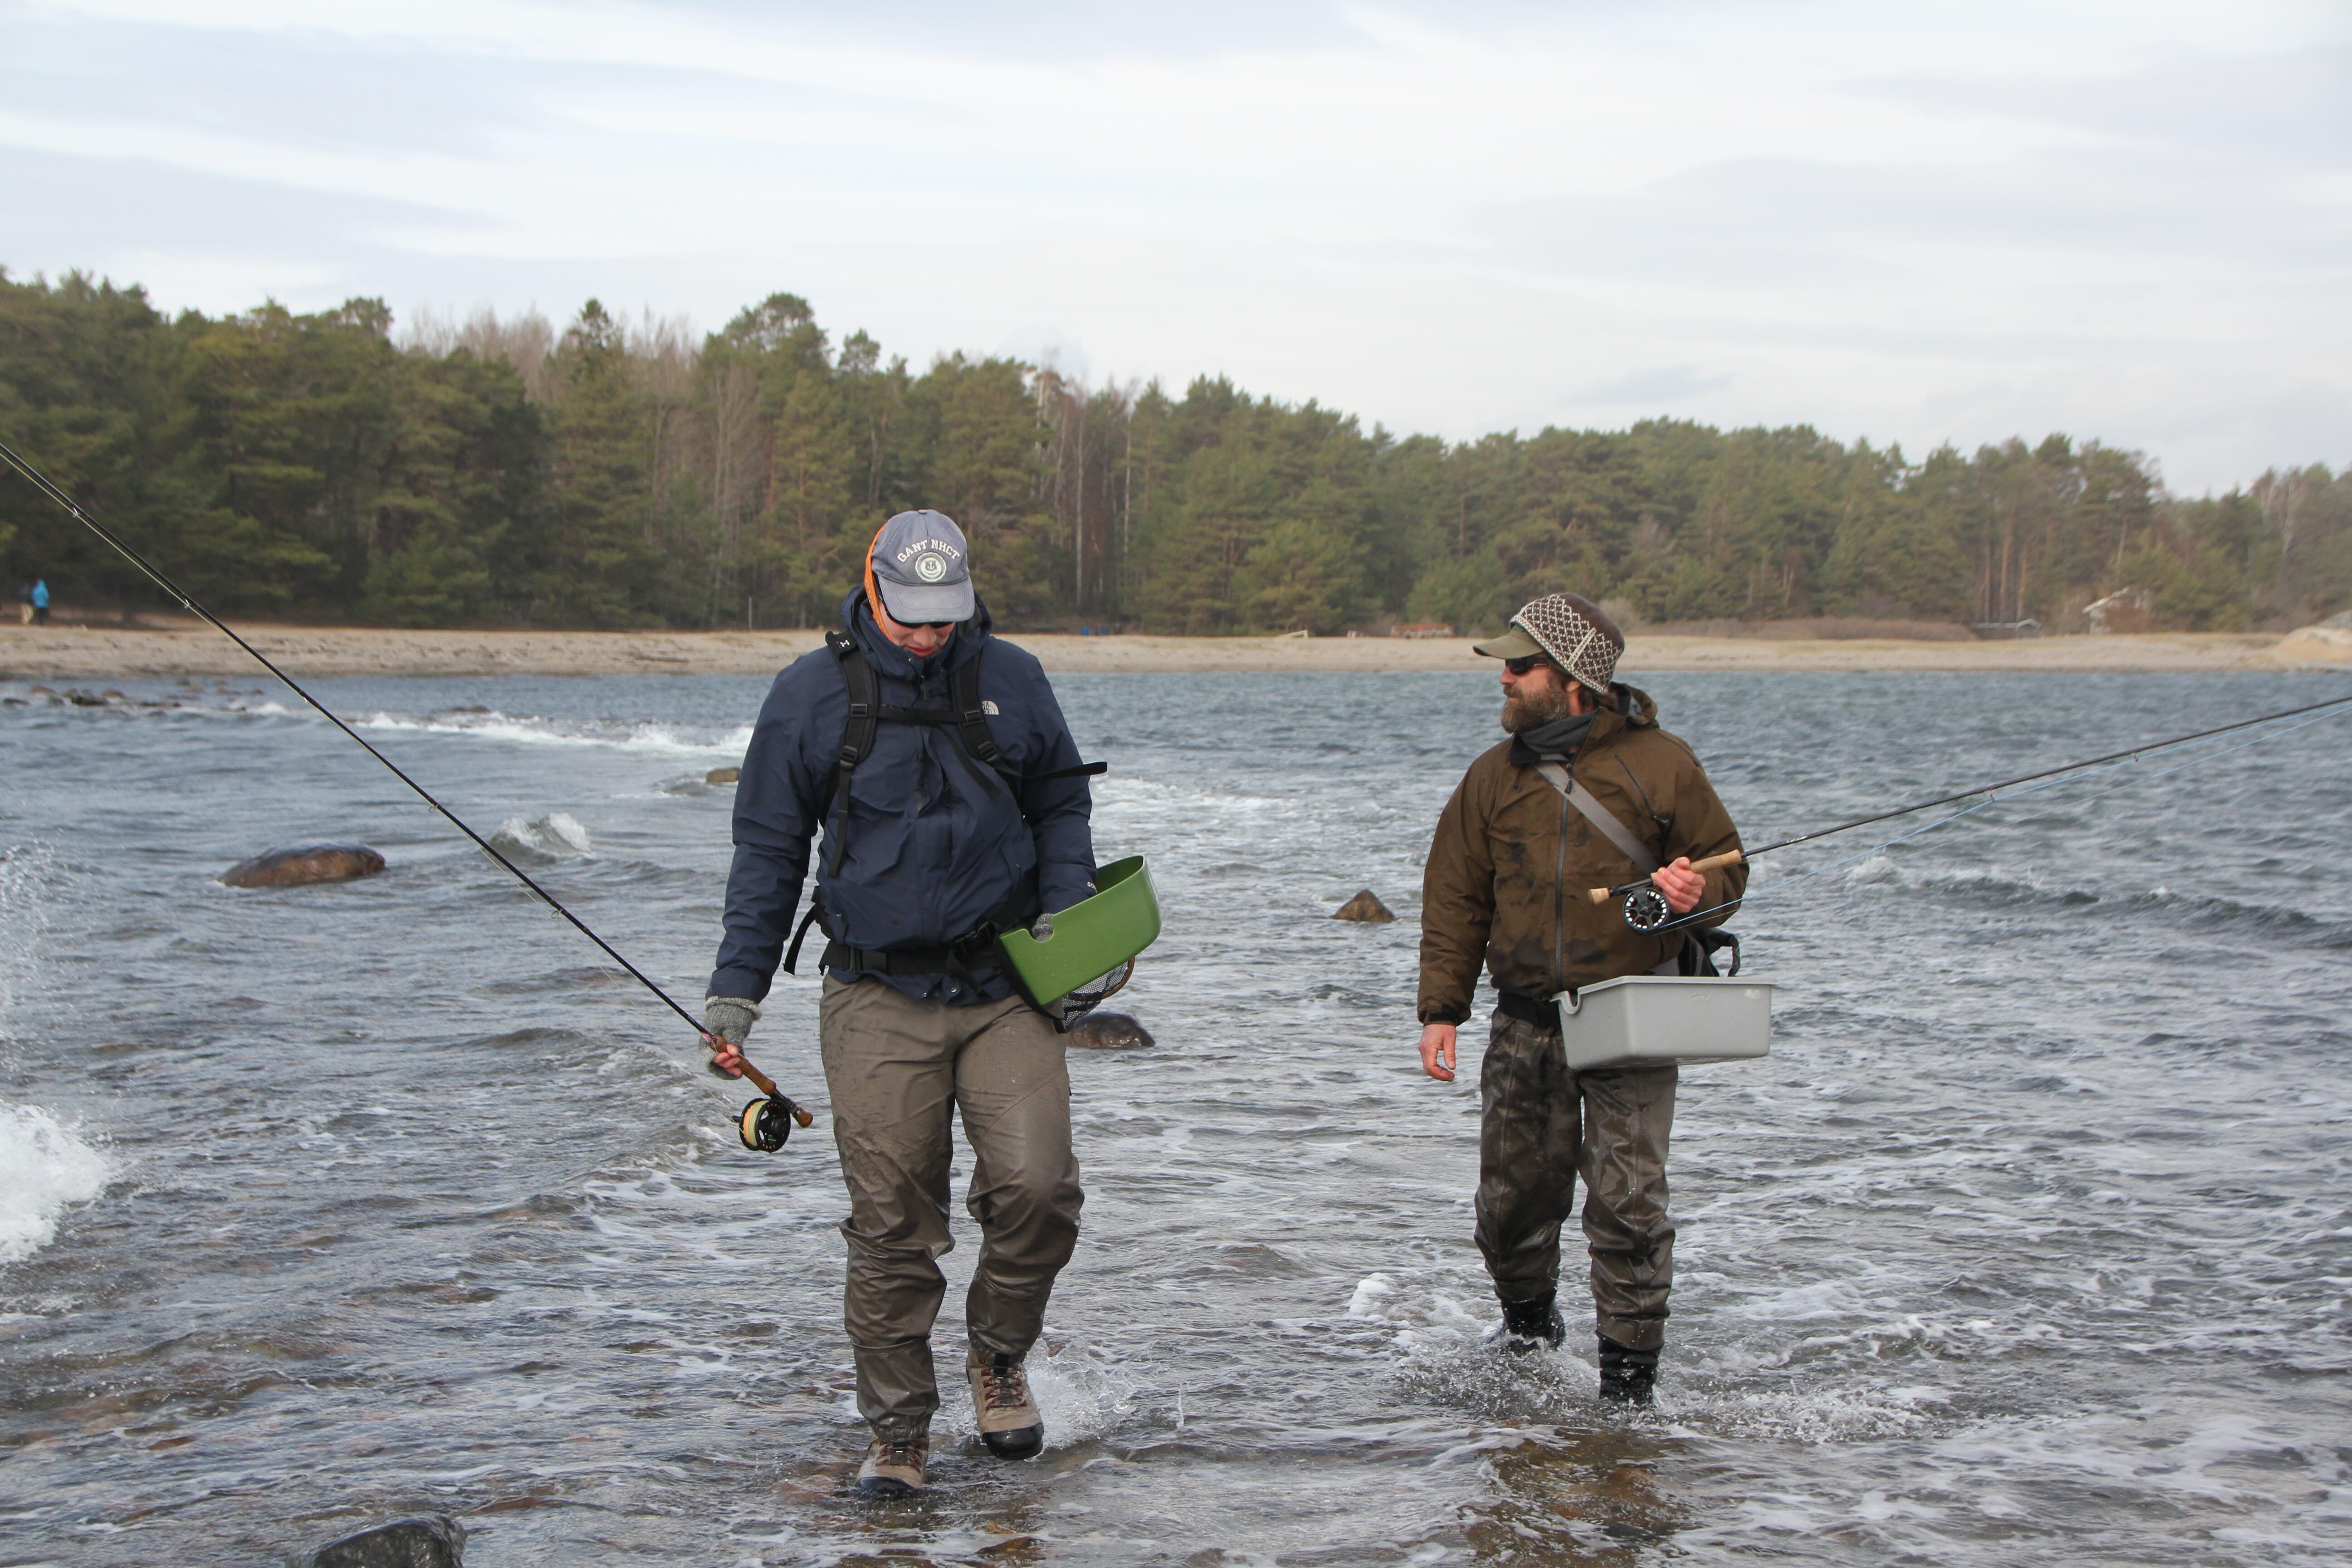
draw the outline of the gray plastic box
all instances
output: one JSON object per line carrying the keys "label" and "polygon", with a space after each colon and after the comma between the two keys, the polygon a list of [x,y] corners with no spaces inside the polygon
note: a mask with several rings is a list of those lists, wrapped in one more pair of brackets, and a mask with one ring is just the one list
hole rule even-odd
{"label": "gray plastic box", "polygon": [[1643,1065],[1692,1064],[1763,1058],[1769,1054],[1772,983],[1741,977],[1686,977],[1633,975],[1604,981],[1557,996],[1568,1066],[1573,1070]]}

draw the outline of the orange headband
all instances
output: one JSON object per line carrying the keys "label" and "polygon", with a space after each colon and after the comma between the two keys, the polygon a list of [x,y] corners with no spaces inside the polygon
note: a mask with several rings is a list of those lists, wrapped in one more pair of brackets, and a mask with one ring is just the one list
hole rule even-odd
{"label": "orange headband", "polygon": [[878,544],[881,533],[887,526],[887,519],[870,540],[864,562],[864,583],[870,608],[878,620],[885,611],[878,591],[878,584],[873,564],[874,551]]}

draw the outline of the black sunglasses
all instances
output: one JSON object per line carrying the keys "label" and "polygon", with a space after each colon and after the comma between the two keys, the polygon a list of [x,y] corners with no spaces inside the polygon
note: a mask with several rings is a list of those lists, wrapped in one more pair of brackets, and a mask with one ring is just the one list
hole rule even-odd
{"label": "black sunglasses", "polygon": [[1539,666],[1547,666],[1551,662],[1546,654],[1536,654],[1504,660],[1506,669],[1514,677],[1524,677]]}

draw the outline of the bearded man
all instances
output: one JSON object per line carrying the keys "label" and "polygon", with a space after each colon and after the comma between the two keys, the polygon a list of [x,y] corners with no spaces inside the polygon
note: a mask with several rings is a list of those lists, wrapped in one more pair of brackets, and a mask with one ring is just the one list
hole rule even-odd
{"label": "bearded man", "polygon": [[[1733,824],[1688,745],[1659,727],[1653,700],[1612,678],[1625,639],[1612,619],[1582,596],[1555,593],[1521,607],[1505,635],[1475,646],[1479,654],[1502,659],[1505,741],[1475,760],[1443,811],[1426,863],[1418,1003],[1423,1067],[1435,1079],[1454,1079],[1457,1026],[1467,1020],[1482,963],[1498,992],[1480,1073],[1482,1122],[1475,1237],[1503,1308],[1502,1342],[1514,1352],[1562,1344],[1567,1331],[1555,1302],[1561,1229],[1580,1175],[1603,1399],[1651,1403],[1673,1275],[1665,1161],[1678,1072],[1675,1066],[1570,1071],[1554,995],[1621,975],[1696,972],[1691,932],[1724,921],[1746,888],[1745,865],[1693,872],[1690,862],[1740,847]],[[1583,889],[1621,884],[1647,873],[1676,917],[1698,917],[1651,934],[1632,931],[1614,902],[1594,906]]]}

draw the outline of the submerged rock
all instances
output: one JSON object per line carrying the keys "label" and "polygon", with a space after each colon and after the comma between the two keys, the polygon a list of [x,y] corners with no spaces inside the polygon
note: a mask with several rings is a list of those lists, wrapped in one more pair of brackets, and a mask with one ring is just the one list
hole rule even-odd
{"label": "submerged rock", "polygon": [[304,1568],[462,1568],[463,1529],[447,1517],[435,1516],[403,1520],[337,1539],[320,1547],[304,1560]]}
{"label": "submerged rock", "polygon": [[1357,922],[1384,923],[1392,922],[1396,917],[1376,896],[1370,889],[1361,890],[1336,910],[1331,918]]}
{"label": "submerged rock", "polygon": [[270,850],[235,865],[219,879],[226,886],[240,888],[284,887],[355,879],[382,872],[387,864],[381,853],[360,845],[312,845]]}
{"label": "submerged rock", "polygon": [[735,784],[740,780],[740,769],[736,767],[723,767],[710,770],[705,776],[705,782],[709,784]]}
{"label": "submerged rock", "polygon": [[1119,1050],[1153,1047],[1156,1042],[1149,1031],[1132,1016],[1118,1013],[1095,1012],[1087,1015],[1070,1026],[1066,1037],[1070,1045],[1087,1048]]}

